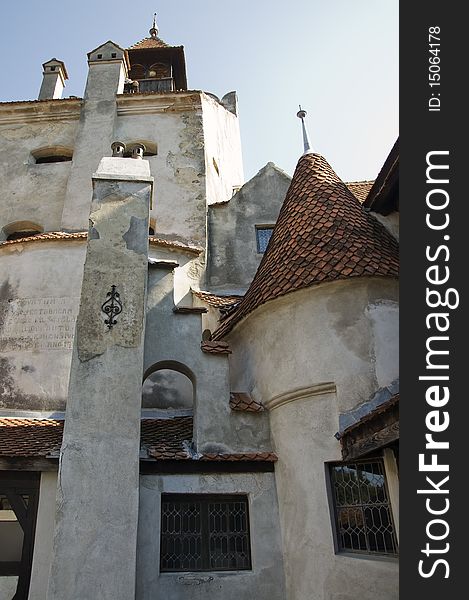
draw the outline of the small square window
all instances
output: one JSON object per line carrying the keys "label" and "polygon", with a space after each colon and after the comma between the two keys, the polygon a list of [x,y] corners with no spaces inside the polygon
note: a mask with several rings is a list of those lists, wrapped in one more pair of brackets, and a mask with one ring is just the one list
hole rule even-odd
{"label": "small square window", "polygon": [[337,547],[340,552],[346,552],[387,555],[398,555],[397,544],[387,489],[383,462],[379,458],[370,460],[335,464],[330,466],[330,477],[332,490]]}
{"label": "small square window", "polygon": [[248,506],[247,497],[242,495],[180,494],[163,494],[161,514],[161,543],[160,566],[161,572],[234,570],[251,570],[251,561]]}
{"label": "small square window", "polygon": [[117,54],[116,53],[112,53],[111,56],[112,58],[116,58]]}
{"label": "small square window", "polygon": [[274,226],[256,226],[256,230],[257,250],[258,253],[264,253],[266,249],[272,234]]}
{"label": "small square window", "polygon": [[98,54],[97,57],[98,59],[102,59],[103,54],[102,56],[102,54]]}

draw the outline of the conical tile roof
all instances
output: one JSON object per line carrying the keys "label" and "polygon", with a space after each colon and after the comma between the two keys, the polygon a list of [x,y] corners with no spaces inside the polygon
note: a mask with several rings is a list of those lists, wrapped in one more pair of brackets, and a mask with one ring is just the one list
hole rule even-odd
{"label": "conical tile roof", "polygon": [[305,154],[300,158],[266,251],[248,291],[232,313],[228,315],[212,337],[218,339],[227,333],[243,318],[264,303],[291,292],[321,283],[353,277],[376,276],[396,278],[398,274],[398,243],[382,224],[367,212],[322,156],[317,154]]}

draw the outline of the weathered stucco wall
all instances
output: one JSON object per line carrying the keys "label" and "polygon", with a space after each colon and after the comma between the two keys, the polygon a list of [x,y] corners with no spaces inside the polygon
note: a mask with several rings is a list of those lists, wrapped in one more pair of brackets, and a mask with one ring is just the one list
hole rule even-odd
{"label": "weathered stucco wall", "polygon": [[209,231],[208,286],[211,291],[221,291],[237,293],[244,293],[252,280],[263,255],[257,251],[256,225],[274,225],[291,181],[290,177],[272,163],[268,163],[259,173],[242,187],[229,202],[209,207],[208,224]]}
{"label": "weathered stucco wall", "polygon": [[40,491],[34,545],[34,551],[28,600],[46,600],[48,580],[52,557],[53,538],[55,521],[55,505],[57,486],[57,471],[41,472]]}
{"label": "weathered stucco wall", "polygon": [[6,576],[4,577],[0,576],[0,599],[3,600],[11,600],[11,599],[16,591],[18,580],[18,576]]}
{"label": "weathered stucco wall", "polygon": [[233,354],[230,358],[232,389],[243,387],[264,402],[295,388],[301,388],[326,382],[334,382],[337,388],[339,412],[344,412],[368,400],[377,389],[391,383],[398,376],[398,315],[397,311],[398,285],[396,281],[382,278],[356,278],[319,285],[286,295],[262,306],[240,323],[228,338],[233,348]]}
{"label": "weathered stucco wall", "polygon": [[83,269],[85,246],[81,241],[56,240],[0,245],[3,280],[0,285],[0,361],[1,367],[0,408],[27,410],[40,410],[51,411],[64,409],[67,395],[71,356]]}
{"label": "weathered stucco wall", "polygon": [[206,226],[206,188],[203,122],[200,93],[188,93],[154,95],[124,95],[118,97],[118,118],[116,123],[115,138],[127,143],[138,141],[148,141],[157,145],[157,156],[148,157],[152,175],[155,179],[154,197],[150,217],[155,220],[155,236],[205,246]]}
{"label": "weathered stucco wall", "polygon": [[276,473],[286,574],[287,598],[291,600],[350,600],[397,599],[397,563],[396,559],[335,555],[326,488],[325,462],[341,460],[340,444],[333,435],[339,430],[339,413],[345,412],[367,400],[378,388],[390,384],[397,376],[398,360],[397,282],[392,280],[365,278],[325,284],[292,293],[263,305],[237,326],[228,337],[234,351],[230,361],[233,387],[246,389],[269,407],[273,447],[279,458]]}
{"label": "weathered stucco wall", "polygon": [[77,100],[52,100],[48,101],[0,105],[0,142],[2,158],[0,162],[0,179],[2,183],[0,190],[0,240],[6,239],[2,231],[5,226],[18,221],[27,221],[35,223],[47,231],[60,229],[61,218],[67,184],[71,169],[71,162],[36,164],[31,152],[42,148],[62,146],[69,149],[73,148],[79,122],[81,101]]}
{"label": "weathered stucco wall", "polygon": [[259,451],[270,448],[268,422],[265,414],[253,414],[232,411],[229,406],[230,385],[228,360],[226,355],[215,355],[202,352],[200,346],[202,337],[201,320],[200,314],[174,314],[173,286],[174,276],[172,271],[150,266],[148,283],[144,365],[145,372],[162,363],[172,362],[171,368],[189,375],[195,388],[194,436],[198,451],[216,452]]}
{"label": "weathered stucco wall", "polygon": [[238,117],[227,109],[213,98],[202,92],[201,97],[202,103],[205,152],[205,160],[207,183],[207,204],[229,200],[233,194],[233,188],[241,186],[244,182],[241,147],[241,142]]}
{"label": "weathered stucco wall", "polygon": [[[151,600],[162,597],[171,600],[253,600],[285,600],[285,593],[280,534],[278,526],[278,507],[273,473],[253,474],[170,475],[166,476],[152,475],[141,476],[137,566],[137,600]],[[159,573],[161,493],[184,493],[247,494],[249,499],[252,564],[252,571],[225,571],[202,573]],[[214,578],[198,585],[190,584],[190,579],[207,576]]]}
{"label": "weathered stucco wall", "polygon": [[276,466],[276,477],[279,500],[287,593],[288,600],[374,600],[398,600],[398,564],[396,558],[335,554],[326,485],[325,462],[341,460],[340,445],[334,437],[337,427],[337,398],[333,393],[316,395],[310,394],[300,398],[290,397],[289,402],[270,410],[272,435],[279,460]]}

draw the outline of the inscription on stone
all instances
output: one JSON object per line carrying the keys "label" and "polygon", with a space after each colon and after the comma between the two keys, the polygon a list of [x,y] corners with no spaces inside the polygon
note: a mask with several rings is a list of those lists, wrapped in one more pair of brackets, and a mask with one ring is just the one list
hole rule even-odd
{"label": "inscription on stone", "polygon": [[27,351],[71,349],[73,344],[74,329],[79,306],[79,298],[28,298],[10,299],[7,304],[6,315],[0,334],[0,351],[13,351],[18,350]]}

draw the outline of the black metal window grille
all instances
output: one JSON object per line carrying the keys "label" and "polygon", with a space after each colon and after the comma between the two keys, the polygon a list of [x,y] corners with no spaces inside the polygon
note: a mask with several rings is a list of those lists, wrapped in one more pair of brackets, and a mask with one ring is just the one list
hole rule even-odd
{"label": "black metal window grille", "polygon": [[375,554],[397,555],[398,551],[386,484],[383,462],[379,459],[362,462],[336,464],[331,466],[331,479],[334,502],[335,521],[338,547],[339,551]]}
{"label": "black metal window grille", "polygon": [[162,494],[160,570],[164,572],[187,571],[236,570],[251,570],[251,560],[248,503],[246,496],[179,494]]}
{"label": "black metal window grille", "polygon": [[266,227],[262,227],[256,226],[257,252],[260,253],[264,253],[267,247],[273,231],[273,226]]}

